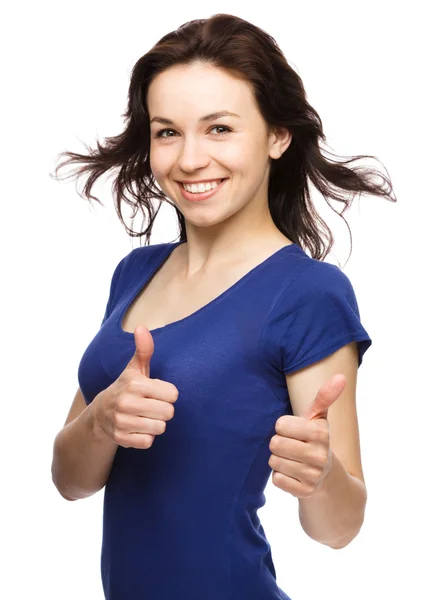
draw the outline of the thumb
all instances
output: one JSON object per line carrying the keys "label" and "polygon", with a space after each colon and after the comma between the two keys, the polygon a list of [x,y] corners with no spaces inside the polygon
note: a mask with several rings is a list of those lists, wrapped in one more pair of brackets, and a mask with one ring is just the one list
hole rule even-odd
{"label": "thumb", "polygon": [[136,350],[126,368],[129,368],[137,370],[148,378],[150,377],[150,366],[149,364],[154,351],[154,342],[151,333],[145,325],[137,325],[134,330],[134,335]]}
{"label": "thumb", "polygon": [[302,416],[308,420],[312,420],[322,418],[327,419],[328,411],[330,407],[337,399],[339,397],[346,386],[346,377],[342,374],[336,374],[322,385],[317,394],[314,400],[304,413]]}

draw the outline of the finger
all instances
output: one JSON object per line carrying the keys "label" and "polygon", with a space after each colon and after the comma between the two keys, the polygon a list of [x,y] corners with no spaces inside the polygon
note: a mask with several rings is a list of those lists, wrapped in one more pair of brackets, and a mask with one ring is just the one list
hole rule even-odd
{"label": "finger", "polygon": [[313,429],[313,425],[308,422],[305,418],[296,416],[284,415],[277,420],[275,427],[277,435],[273,437],[278,438],[282,437],[306,442],[317,440],[318,436],[317,431]]}
{"label": "finger", "polygon": [[319,390],[314,400],[307,410],[304,413],[304,418],[310,420],[318,418],[327,418],[328,411],[330,407],[339,397],[346,385],[346,377],[342,374],[336,374],[329,380],[324,383]]}
{"label": "finger", "polygon": [[150,377],[150,361],[154,351],[154,342],[151,333],[145,325],[137,325],[134,331],[135,351],[132,357],[126,368],[135,369],[148,378]]}
{"label": "finger", "polygon": [[127,384],[128,387],[127,392],[136,401],[131,403],[130,410],[137,414],[138,407],[137,402],[138,397],[148,401],[146,405],[158,405],[162,402],[173,404],[178,398],[178,391],[176,387],[169,382],[163,381],[159,379],[151,379],[147,380],[141,379],[143,380],[130,380]]}

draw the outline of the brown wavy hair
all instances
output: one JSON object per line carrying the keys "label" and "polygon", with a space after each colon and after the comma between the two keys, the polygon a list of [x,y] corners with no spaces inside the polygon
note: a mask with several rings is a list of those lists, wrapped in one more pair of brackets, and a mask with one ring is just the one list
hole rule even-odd
{"label": "brown wavy hair", "polygon": [[[376,158],[368,155],[358,155],[343,161],[328,159],[322,152],[319,142],[325,142],[321,118],[307,100],[302,80],[289,64],[272,36],[242,18],[227,14],[215,14],[209,18],[190,21],[164,36],[134,64],[129,85],[127,110],[123,115],[126,124],[123,132],[116,136],[104,138],[103,144],[96,140],[96,150],[85,144],[88,154],[66,152],[59,154],[69,157],[55,168],[55,178],[59,179],[58,170],[69,163],[79,163],[83,165],[70,175],[78,177],[89,171],[81,196],[89,201],[94,200],[101,204],[100,200],[90,193],[97,178],[112,169],[118,170],[112,189],[117,214],[130,237],[145,237],[145,243],[149,245],[153,223],[164,200],[176,209],[179,225],[179,241],[187,241],[184,216],[170,199],[156,186],[150,166],[150,124],[146,100],[149,85],[156,75],[175,65],[184,65],[199,61],[225,69],[250,83],[262,115],[268,126],[286,127],[292,134],[291,144],[279,159],[272,159],[268,187],[268,205],[274,224],[289,240],[297,243],[318,260],[323,260],[333,245],[334,237],[327,224],[315,210],[309,190],[309,181],[317,188],[334,212],[344,219],[350,234],[352,252],[352,235],[343,214],[351,205],[356,194],[366,193],[385,197],[396,203],[390,179],[377,171],[349,165],[360,158]],[[137,234],[124,221],[121,211],[122,200],[132,207],[132,223],[139,209],[143,216],[142,229],[148,220],[148,225]],[[344,204],[341,211],[336,211],[330,203],[330,198]],[[371,178],[380,175],[381,182],[376,183]],[[337,157],[325,149],[323,153]]]}

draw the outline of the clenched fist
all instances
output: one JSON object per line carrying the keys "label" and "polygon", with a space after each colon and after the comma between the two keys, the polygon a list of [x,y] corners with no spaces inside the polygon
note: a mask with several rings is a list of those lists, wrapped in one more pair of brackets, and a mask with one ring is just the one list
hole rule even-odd
{"label": "clenched fist", "polygon": [[152,336],[147,327],[139,324],[135,329],[134,334],[136,349],[131,359],[119,377],[107,388],[98,394],[92,403],[94,414],[94,420],[97,430],[111,439],[117,444],[126,448],[148,449],[152,445],[156,435],[164,433],[166,426],[166,422],[174,416],[174,404],[178,397],[178,390],[172,383],[150,378],[150,368],[149,364],[154,350],[154,344]]}

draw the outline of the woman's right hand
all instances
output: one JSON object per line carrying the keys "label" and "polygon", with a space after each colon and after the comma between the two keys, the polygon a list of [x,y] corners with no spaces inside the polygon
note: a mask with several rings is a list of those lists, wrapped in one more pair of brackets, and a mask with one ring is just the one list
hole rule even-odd
{"label": "woman's right hand", "polygon": [[154,350],[154,342],[150,332],[146,326],[139,325],[135,328],[134,335],[136,349],[134,355],[121,374],[112,384],[97,395],[91,404],[94,411],[94,421],[96,428],[119,445],[127,448],[148,449],[153,443],[156,435],[164,433],[167,421],[173,418],[174,412],[174,404],[178,397],[178,390],[172,383],[150,378],[150,368],[149,364]]}

